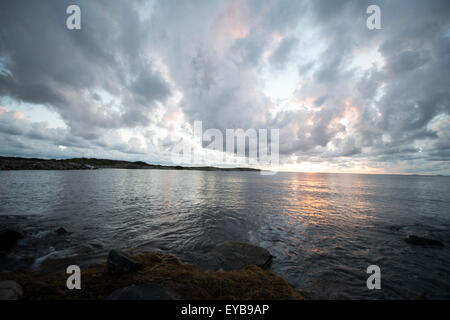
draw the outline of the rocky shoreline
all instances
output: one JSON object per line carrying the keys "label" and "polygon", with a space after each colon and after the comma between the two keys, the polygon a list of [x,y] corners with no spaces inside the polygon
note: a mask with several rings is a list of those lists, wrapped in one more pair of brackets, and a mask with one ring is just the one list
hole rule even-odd
{"label": "rocky shoreline", "polygon": [[[195,265],[183,263],[177,256],[158,252],[131,254],[115,249],[109,251],[108,257],[103,262],[81,267],[81,289],[68,290],[66,282],[69,276],[66,272],[69,265],[77,264],[77,259],[52,261],[42,270],[37,271],[27,270],[0,272],[0,300],[45,300],[62,299],[155,300],[206,299],[211,300],[220,299],[241,300],[280,299],[287,300],[310,299],[306,293],[297,291],[287,282],[269,270],[272,259],[270,252],[263,248],[242,242],[224,242],[203,255]],[[3,254],[12,248],[21,235],[18,231],[8,230],[0,233],[0,242]],[[59,228],[58,233],[66,234],[66,230]]]}
{"label": "rocky shoreline", "polygon": [[[95,263],[87,264],[83,263],[83,256],[78,255],[68,258],[48,259],[44,261],[38,270],[20,270],[0,271],[0,300],[54,300],[78,299],[87,300],[176,300],[213,300],[217,299],[240,300],[260,300],[271,299],[296,300],[311,299],[309,294],[295,290],[291,284],[269,270],[273,257],[267,249],[246,243],[230,241],[219,244],[206,252],[196,254],[196,258],[189,264],[183,262],[175,255],[158,252],[140,253],[125,252],[115,249],[110,250],[108,255]],[[0,257],[8,259],[8,255],[22,237],[21,233],[15,230],[5,230],[0,233]],[[446,246],[441,241],[414,235],[410,235],[403,240],[409,245],[433,248]],[[81,266],[81,289],[69,290],[67,286],[67,268],[71,265]],[[72,234],[60,226],[52,231],[57,237],[66,237]]]}
{"label": "rocky shoreline", "polygon": [[148,169],[171,170],[191,170],[214,171],[260,171],[259,169],[251,168],[244,168],[238,167],[230,168],[212,167],[208,166],[194,167],[179,166],[159,165],[150,164],[140,161],[132,162],[128,161],[103,159],[89,158],[55,159],[22,158],[18,157],[0,157],[0,170],[80,170],[103,169],[111,168],[118,169]]}

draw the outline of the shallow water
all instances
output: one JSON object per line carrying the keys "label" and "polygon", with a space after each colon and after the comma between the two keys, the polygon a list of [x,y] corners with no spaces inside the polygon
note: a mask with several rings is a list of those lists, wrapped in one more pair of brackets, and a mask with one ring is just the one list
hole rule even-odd
{"label": "shallow water", "polygon": [[[112,248],[132,249],[136,252],[159,250],[178,255],[187,262],[194,262],[191,253],[201,252],[227,240],[244,241],[267,248],[275,256],[271,269],[299,289],[310,292],[313,297],[335,299],[450,298],[450,177],[336,174],[279,173],[273,176],[262,176],[257,172],[226,172],[163,170],[123,170],[106,169],[87,171],[0,171],[0,215],[1,229],[20,228],[27,235],[6,259],[0,261],[0,269],[37,268],[48,258],[62,258],[81,255],[94,259],[102,257]],[[403,239],[410,234],[430,237],[445,242],[445,248],[428,248],[409,245]],[[367,267],[374,264],[381,268],[381,290],[368,290],[366,286]],[[51,231],[61,226],[74,233],[66,236],[57,236]]]}

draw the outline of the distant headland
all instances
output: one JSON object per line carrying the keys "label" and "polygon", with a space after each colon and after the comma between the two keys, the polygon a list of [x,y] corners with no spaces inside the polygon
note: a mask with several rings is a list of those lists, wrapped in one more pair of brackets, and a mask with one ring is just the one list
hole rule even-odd
{"label": "distant headland", "polygon": [[220,167],[204,166],[192,167],[149,164],[142,161],[137,161],[133,162],[129,161],[104,159],[90,158],[51,159],[12,157],[0,157],[0,170],[61,170],[104,169],[108,168],[121,169],[149,169],[172,170],[191,170],[214,171],[260,171],[260,169],[239,167],[226,168]]}

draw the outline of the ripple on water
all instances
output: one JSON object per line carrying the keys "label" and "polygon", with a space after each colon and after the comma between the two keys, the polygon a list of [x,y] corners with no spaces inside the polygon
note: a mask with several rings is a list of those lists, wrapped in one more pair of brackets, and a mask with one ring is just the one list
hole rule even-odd
{"label": "ripple on water", "polygon": [[[72,172],[52,172],[34,171],[0,172],[0,221],[2,228],[16,228],[23,231],[25,236],[7,258],[0,259],[1,270],[38,266],[54,258],[68,258],[80,254],[92,259],[104,258],[110,248],[125,248],[140,251],[159,250],[189,258],[190,253],[201,253],[227,240],[244,241],[267,248],[275,256],[271,268],[299,289],[309,291],[314,297],[375,299],[384,298],[450,298],[450,272],[447,267],[450,263],[450,216],[448,212],[450,177],[423,177],[282,173],[272,176],[263,176],[253,172],[217,172],[141,170],[97,170]],[[403,239],[410,234],[432,237],[442,241],[446,246],[440,250],[409,245]],[[382,271],[382,291],[371,291],[366,288],[367,267],[372,264],[378,264]],[[62,238],[52,232],[61,226],[73,233]]]}

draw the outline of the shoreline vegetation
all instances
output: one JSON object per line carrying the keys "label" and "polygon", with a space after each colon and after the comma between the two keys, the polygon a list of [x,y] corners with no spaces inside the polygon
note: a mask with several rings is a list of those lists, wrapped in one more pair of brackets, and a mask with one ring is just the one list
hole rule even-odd
{"label": "shoreline vegetation", "polygon": [[0,170],[78,170],[101,169],[148,169],[171,170],[190,170],[213,171],[255,171],[259,172],[261,170],[256,168],[236,167],[229,168],[223,167],[201,166],[194,167],[184,166],[159,165],[151,164],[141,161],[137,161],[133,162],[129,161],[104,159],[90,158],[51,159],[12,157],[0,157]]}
{"label": "shoreline vegetation", "polygon": [[[248,265],[240,270],[222,271],[200,271],[190,265],[185,264],[176,256],[159,253],[148,253],[129,256],[141,266],[128,272],[117,273],[111,271],[107,263],[102,263],[81,269],[81,289],[69,290],[66,285],[67,278],[71,275],[62,270],[52,273],[44,273],[33,271],[24,271],[4,272],[0,273],[0,282],[7,281],[15,282],[20,285],[23,295],[17,298],[25,300],[65,300],[69,299],[82,300],[214,300],[302,300],[309,299],[306,294],[295,290],[290,284],[272,272],[261,268],[255,265]],[[147,289],[145,294],[135,292],[143,287]]]}
{"label": "shoreline vegetation", "polygon": [[[70,265],[78,265],[78,257],[45,260],[45,267],[36,270],[16,270],[0,272],[0,300],[66,300],[70,299],[81,300],[257,300],[300,300],[311,299],[306,293],[297,291],[286,281],[268,269],[272,261],[272,256],[269,251],[263,248],[245,243],[235,242],[225,242],[202,254],[199,263],[186,264],[174,255],[157,252],[130,254],[114,249],[110,251],[106,260],[85,266],[81,263],[80,282],[80,289],[68,290],[69,276],[66,269]],[[7,254],[19,237],[20,233],[9,230],[7,234],[2,233],[3,243],[1,255]],[[70,233],[59,233],[64,237]]]}

